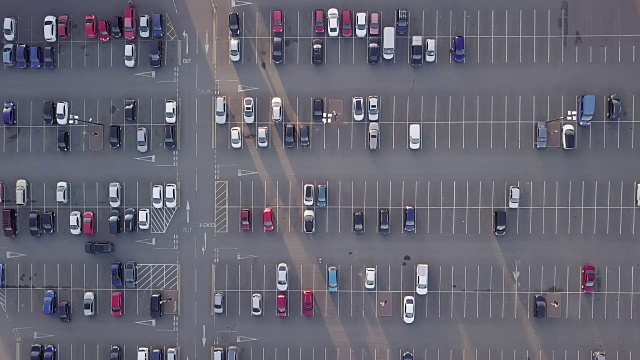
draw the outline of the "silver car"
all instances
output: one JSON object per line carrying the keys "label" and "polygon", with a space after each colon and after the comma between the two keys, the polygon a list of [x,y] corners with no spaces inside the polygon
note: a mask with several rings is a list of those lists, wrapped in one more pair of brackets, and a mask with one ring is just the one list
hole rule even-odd
{"label": "silver car", "polygon": [[369,123],[368,135],[369,141],[368,140],[369,150],[378,150],[379,146],[379,140],[380,142],[379,135],[379,124],[376,122],[371,122],[373,123]]}
{"label": "silver car", "polygon": [[379,117],[379,100],[378,96],[368,96],[368,117],[369,121],[378,121]]}
{"label": "silver car", "polygon": [[224,311],[224,295],[220,292],[216,292],[214,295],[214,313],[218,314],[222,314]]}
{"label": "silver car", "polygon": [[257,316],[263,315],[262,314],[262,295],[257,293],[252,295],[251,306],[251,311],[252,315]]}
{"label": "silver car", "polygon": [[142,127],[141,127],[137,129],[136,143],[138,151],[144,153],[148,151],[147,129]]}
{"label": "silver car", "polygon": [[232,62],[236,62],[240,60],[240,46],[239,41],[241,41],[237,38],[231,38],[229,45],[229,55],[230,59]]}
{"label": "silver car", "polygon": [[243,100],[244,107],[243,116],[245,122],[248,123],[253,123],[255,119],[254,103],[254,99],[250,97],[245,97]]}
{"label": "silver car", "polygon": [[227,117],[226,104],[226,97],[224,96],[217,96],[215,100],[215,120],[216,124],[225,124],[226,122]]}
{"label": "silver car", "polygon": [[131,68],[135,67],[136,63],[136,48],[135,44],[131,44],[129,43],[125,45],[124,56],[125,65],[130,68]]}
{"label": "silver car", "polygon": [[267,127],[259,127],[258,130],[257,140],[259,148],[260,147],[268,147],[269,144],[268,129]]}

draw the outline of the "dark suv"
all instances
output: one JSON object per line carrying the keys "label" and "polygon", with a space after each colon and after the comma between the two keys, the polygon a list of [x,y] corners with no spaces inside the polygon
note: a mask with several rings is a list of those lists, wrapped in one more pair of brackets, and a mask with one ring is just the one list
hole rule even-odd
{"label": "dark suv", "polygon": [[123,18],[119,16],[113,16],[111,22],[110,21],[111,29],[111,34],[116,38],[121,38],[123,35]]}
{"label": "dark suv", "polygon": [[239,36],[240,32],[240,21],[239,14],[237,13],[233,13],[229,14],[229,30],[232,36],[236,37]]}
{"label": "dark suv", "polygon": [[356,211],[353,215],[353,231],[358,234],[360,234],[364,233],[364,216],[362,212],[360,211]]}
{"label": "dark suv", "polygon": [[49,101],[45,101],[43,104],[43,117],[44,123],[48,125],[52,125],[55,124],[55,119],[54,121],[55,113],[55,106],[54,102]]}
{"label": "dark suv", "polygon": [[406,206],[405,205],[403,219],[404,217],[404,231],[411,232],[415,231],[415,208],[412,206]]}
{"label": "dark suv", "polygon": [[40,236],[42,232],[41,218],[39,210],[32,210],[29,215],[29,228],[31,236]]}
{"label": "dark suv", "polygon": [[389,234],[390,232],[389,210],[385,208],[386,209],[380,209],[379,212],[379,233],[382,234]]}
{"label": "dark suv", "polygon": [[156,41],[151,41],[150,44],[150,66],[156,68],[157,68],[161,67],[162,59],[163,48],[163,44],[162,40],[158,40]]}
{"label": "dark suv", "polygon": [[113,148],[119,148],[121,143],[121,127],[117,125],[111,125],[109,128],[109,141],[112,149]]}
{"label": "dark suv", "polygon": [[132,121],[130,122],[136,121],[136,100],[132,99],[126,99],[125,102],[124,111],[124,115],[125,121]]}
{"label": "dark suv", "polygon": [[11,209],[7,208],[2,210],[3,232],[6,237],[14,237],[17,235],[16,218],[16,210],[11,208]]}
{"label": "dark suv", "polygon": [[285,129],[285,137],[284,142],[286,147],[288,148],[292,148],[295,146],[296,140],[296,129],[294,125],[292,124],[286,124]]}
{"label": "dark suv", "polygon": [[496,236],[501,236],[505,235],[506,231],[506,217],[507,215],[505,210],[503,209],[499,209],[501,210],[496,210],[494,211],[493,222],[494,232]]}
{"label": "dark suv", "polygon": [[164,137],[165,147],[168,149],[172,149],[176,148],[176,129],[175,125],[165,125],[164,128]]}
{"label": "dark suv", "polygon": [[313,101],[313,120],[317,122],[321,122],[323,118],[324,106],[324,102],[322,98],[315,98]]}
{"label": "dark suv", "polygon": [[162,299],[162,295],[159,293],[154,293],[151,295],[150,302],[150,316],[155,319],[155,318],[159,318],[161,317],[163,312]]}
{"label": "dark suv", "polygon": [[396,30],[398,34],[402,35],[407,33],[408,31],[409,18],[408,11],[407,9],[398,9],[396,13]]}

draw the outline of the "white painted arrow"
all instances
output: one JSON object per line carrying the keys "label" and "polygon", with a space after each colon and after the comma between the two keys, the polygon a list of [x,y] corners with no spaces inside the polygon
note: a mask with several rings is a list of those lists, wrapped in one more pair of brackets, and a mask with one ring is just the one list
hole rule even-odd
{"label": "white painted arrow", "polygon": [[143,72],[134,74],[134,75],[139,76],[153,78],[155,78],[155,71],[149,71],[147,72]]}
{"label": "white painted arrow", "polygon": [[155,238],[150,238],[152,239],[146,239],[136,240],[135,242],[147,244],[152,245],[156,245]]}
{"label": "white painted arrow", "polygon": [[204,256],[204,254],[206,249],[207,241],[207,236],[206,238],[207,234],[205,232],[204,234],[204,244],[202,248],[202,252]]}
{"label": "white painted arrow", "polygon": [[244,176],[249,175],[258,174],[258,172],[254,171],[238,169],[238,176]]}
{"label": "white painted arrow", "polygon": [[186,206],[186,220],[188,224],[190,221],[190,216],[189,218],[190,210],[190,205],[188,200],[187,199]]}
{"label": "white painted arrow", "polygon": [[25,256],[27,255],[25,254],[15,252],[7,251],[6,253],[6,257],[9,258],[13,258]]}
{"label": "white painted arrow", "polygon": [[188,41],[188,35],[185,30],[184,32],[183,30],[183,37],[185,40],[186,53],[187,55],[189,54]]}
{"label": "white painted arrow", "polygon": [[237,336],[237,342],[244,342],[251,341],[255,341],[258,339],[244,336]]}
{"label": "white painted arrow", "polygon": [[151,162],[155,162],[155,155],[149,155],[151,156],[146,156],[135,158],[135,160],[138,160]]}
{"label": "white painted arrow", "polygon": [[206,31],[206,35],[205,50],[206,54],[208,54],[209,46],[209,35],[208,30]]}
{"label": "white painted arrow", "polygon": [[153,319],[149,320],[146,320],[135,322],[137,324],[149,326],[155,326],[155,320]]}
{"label": "white painted arrow", "polygon": [[42,333],[40,332],[34,332],[34,339],[46,338],[53,337],[54,335]]}
{"label": "white painted arrow", "polygon": [[203,332],[202,343],[203,347],[205,346],[206,342],[206,329],[204,324],[202,327]]}
{"label": "white painted arrow", "polygon": [[254,255],[238,253],[237,256],[237,260],[239,260],[251,258],[256,258],[258,257]]}
{"label": "white painted arrow", "polygon": [[243,92],[253,90],[257,90],[260,88],[252,87],[245,85],[240,84],[236,87],[238,88],[238,92]]}
{"label": "white painted arrow", "polygon": [[234,7],[247,5],[251,5],[253,3],[249,2],[240,0],[232,0],[231,2],[231,6]]}

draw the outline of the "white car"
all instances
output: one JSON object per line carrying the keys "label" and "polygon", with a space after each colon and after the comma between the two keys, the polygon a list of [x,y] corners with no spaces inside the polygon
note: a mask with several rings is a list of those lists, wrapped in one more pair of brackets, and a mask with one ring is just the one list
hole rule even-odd
{"label": "white car", "polygon": [[274,97],[271,102],[272,112],[272,120],[276,122],[279,122],[283,121],[282,106],[282,101],[280,97]]}
{"label": "white car", "polygon": [[285,263],[280,263],[277,267],[277,290],[280,291],[287,291],[288,289],[288,265]]}
{"label": "white car", "polygon": [[54,16],[50,15],[45,17],[43,27],[44,33],[44,37],[47,42],[55,42],[57,38],[57,34],[56,29],[57,18]]}
{"label": "white car", "polygon": [[408,324],[410,324],[414,322],[415,318],[415,298],[412,296],[406,296],[404,297],[403,306],[403,321]]}
{"label": "white car", "polygon": [[140,16],[139,27],[139,33],[141,38],[149,38],[150,36],[150,19],[149,15],[142,15]]}
{"label": "white car", "polygon": [[69,107],[67,102],[63,101],[58,101],[56,105],[56,120],[58,125],[67,125],[68,121],[69,111]]}
{"label": "white car", "polygon": [[69,186],[67,182],[62,181],[57,183],[56,188],[56,201],[59,203],[66,204],[68,201],[68,190]]}
{"label": "white car", "polygon": [[244,107],[243,116],[245,122],[248,123],[253,123],[255,118],[254,107],[254,99],[250,97],[245,97],[243,100]]}
{"label": "white car", "polygon": [[238,149],[242,147],[242,135],[241,128],[239,127],[232,127],[231,130],[231,144],[232,148]]}
{"label": "white car", "polygon": [[365,288],[368,289],[375,289],[376,283],[376,272],[375,268],[366,268],[365,271]]}
{"label": "white car", "polygon": [[113,182],[109,184],[108,193],[108,199],[111,207],[112,207],[116,208],[120,206],[121,200],[120,202],[121,196],[121,185],[117,182]]}
{"label": "white car", "polygon": [[168,208],[176,208],[177,206],[177,185],[175,184],[166,184],[165,191],[165,206]]}
{"label": "white car", "polygon": [[268,128],[266,127],[259,127],[258,129],[257,138],[258,146],[261,147],[268,147],[269,143],[268,132]]}
{"label": "white car", "polygon": [[176,123],[177,119],[177,102],[174,100],[166,100],[165,105],[165,119],[166,123],[172,124]]}
{"label": "white car", "polygon": [[331,37],[335,37],[339,36],[339,19],[338,10],[335,8],[330,8],[327,13],[327,17],[328,27],[327,31],[329,36]]}
{"label": "white car", "polygon": [[378,96],[368,96],[368,117],[369,121],[378,121],[379,117],[379,100]]}
{"label": "white car", "polygon": [[364,107],[364,102],[362,97],[353,97],[352,100],[352,115],[354,120],[357,121],[363,121],[365,112]]}
{"label": "white car", "polygon": [[567,124],[562,127],[563,132],[562,141],[563,149],[574,149],[575,147],[575,131],[574,126],[570,124]]}
{"label": "white car", "polygon": [[234,62],[240,61],[240,43],[239,45],[240,40],[237,38],[231,38],[229,44],[229,56],[231,61]]}
{"label": "white car", "polygon": [[314,192],[314,185],[312,184],[305,184],[303,188],[303,204],[306,206],[313,206],[314,202],[315,195]]}
{"label": "white car", "polygon": [[410,149],[415,150],[420,149],[421,144],[420,129],[420,124],[410,124],[409,127],[409,141],[408,139]]}
{"label": "white car", "polygon": [[81,219],[81,215],[79,211],[74,211],[70,213],[70,222],[69,222],[71,234],[76,235],[77,235],[81,234],[82,230],[81,225],[82,220]]}
{"label": "white car", "polygon": [[226,104],[226,97],[224,96],[217,96],[215,100],[215,120],[216,124],[225,124],[226,122],[227,117]]}
{"label": "white car", "polygon": [[13,41],[15,40],[16,28],[16,21],[14,18],[10,17],[6,17],[4,18],[3,31],[4,37],[6,41]]}
{"label": "white car", "polygon": [[365,37],[367,34],[367,17],[366,13],[362,12],[358,12],[357,14],[356,12],[355,22],[356,20],[355,27],[355,33],[357,37]]}
{"label": "white car", "polygon": [[640,206],[640,184],[639,182],[636,186],[636,198],[637,206]]}
{"label": "white car", "polygon": [[436,58],[436,43],[435,39],[426,39],[425,44],[425,61],[428,62],[434,62]]}
{"label": "white car", "polygon": [[520,195],[520,191],[519,187],[515,186],[510,186],[509,189],[509,208],[518,208],[519,204]]}
{"label": "white car", "polygon": [[93,292],[87,292],[84,294],[83,307],[83,311],[85,316],[93,316],[95,313],[94,303],[95,301],[95,296]]}
{"label": "white car", "polygon": [[164,200],[163,199],[163,186],[161,185],[154,185],[152,189],[152,204],[154,208],[162,208]]}
{"label": "white car", "polygon": [[129,43],[125,45],[124,54],[124,61],[126,66],[130,68],[131,68],[135,67],[136,63],[136,48],[135,44],[131,44]]}
{"label": "white car", "polygon": [[145,230],[150,228],[150,210],[146,208],[144,208],[139,210],[138,215],[138,224],[139,228]]}
{"label": "white car", "polygon": [[257,316],[263,315],[262,314],[262,295],[257,293],[256,293],[252,295],[251,306],[251,311],[252,315]]}

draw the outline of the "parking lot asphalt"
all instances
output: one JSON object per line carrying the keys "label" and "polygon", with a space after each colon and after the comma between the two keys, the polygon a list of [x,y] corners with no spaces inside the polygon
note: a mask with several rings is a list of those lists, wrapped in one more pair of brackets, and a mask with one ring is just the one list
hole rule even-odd
{"label": "parking lot asphalt", "polygon": [[[122,347],[126,360],[134,357],[139,346],[158,348],[178,347],[181,359],[211,359],[214,346],[239,345],[241,359],[397,359],[410,350],[416,359],[589,358],[593,351],[606,351],[607,356],[632,360],[639,349],[633,334],[637,327],[636,188],[640,178],[634,167],[637,149],[635,92],[636,50],[640,43],[637,7],[631,0],[577,3],[546,1],[526,4],[507,2],[401,4],[384,1],[325,4],[284,0],[276,3],[197,1],[134,1],[138,14],[162,13],[166,19],[162,68],[149,67],[149,41],[136,37],[137,63],[134,69],[124,67],[124,39],[87,39],[81,23],[90,12],[100,19],[122,14],[127,3],[56,3],[8,1],[4,4],[6,15],[17,18],[16,42],[43,46],[42,19],[49,14],[72,16],[71,37],[57,40],[55,70],[1,68],[1,99],[16,104],[17,125],[3,127],[0,137],[5,194],[2,209],[17,208],[18,237],[5,239],[0,255],[5,255],[5,286],[0,289],[0,311],[4,312],[0,351],[4,359],[25,359],[33,343],[55,344],[60,359],[107,359],[111,344]],[[332,8],[381,13],[382,26],[394,26],[396,8],[409,9],[409,33],[397,36],[394,60],[367,65],[367,38],[333,38],[313,33],[313,10]],[[151,229],[113,235],[108,233],[108,184],[117,180],[123,186],[120,210],[150,208]],[[372,95],[380,99],[380,150],[367,150],[367,121],[356,121],[351,113],[352,98]],[[411,35],[436,39],[437,61],[413,69],[409,64]],[[113,260],[137,262],[138,288],[124,289],[112,286],[109,268]],[[41,114],[43,101],[68,101],[73,124],[45,126]],[[508,187],[518,185],[522,192],[519,209],[507,209],[506,236],[493,236],[492,211],[508,207]],[[272,62],[271,10],[284,10],[284,62]],[[55,233],[30,237],[28,219],[31,210],[56,212]],[[41,312],[47,289],[71,305],[73,319],[69,324]],[[164,101],[178,101],[177,148],[164,148]],[[92,211],[96,217],[96,234],[71,235],[68,221],[71,211]],[[596,113],[590,127],[580,127],[570,118],[583,94],[596,95]],[[152,186],[178,184],[177,209],[152,207]],[[284,124],[310,127],[310,146],[284,147]],[[233,10],[240,16],[240,62],[230,62],[228,16]],[[303,206],[303,184],[328,186],[327,207]],[[415,295],[416,264],[430,264],[429,291],[426,296]],[[112,240],[116,250],[110,254],[87,255],[81,246],[88,240]],[[562,150],[558,127],[575,124],[578,142],[574,150]],[[454,35],[466,36],[465,63],[454,63],[448,52]],[[619,93],[624,108],[620,120],[606,119],[607,96]],[[289,290],[276,292],[276,266],[283,261],[290,265]],[[588,263],[596,268],[594,294],[582,293],[581,271]],[[403,296],[416,296],[416,320],[411,325],[402,323]],[[550,147],[535,149],[535,122],[548,123]],[[225,124],[214,123],[215,96],[226,96],[229,118]],[[124,294],[124,316],[109,315],[109,295],[116,290]],[[546,320],[533,317],[533,295],[545,294],[549,308]],[[150,316],[150,294],[163,293],[165,314],[157,320]],[[15,182],[26,178],[30,185],[27,205],[16,206]],[[416,231],[404,232],[402,208],[408,205],[416,208]],[[377,211],[389,208],[391,235],[378,235]],[[83,293],[96,292],[96,316],[82,316]],[[243,123],[242,107],[245,96],[255,100],[255,123]],[[283,98],[284,123],[271,122],[271,98]],[[313,316],[303,316],[301,292],[310,289],[315,294]],[[136,128],[145,127],[149,134],[149,152],[136,151]],[[420,124],[421,148],[409,150],[408,133],[410,124]],[[311,41],[323,38],[323,64],[311,64]],[[312,109],[314,98],[324,99],[326,123],[312,121]],[[56,203],[56,182],[70,182],[70,203]],[[111,125],[122,126],[121,147],[110,148],[108,130]],[[262,208],[274,208],[275,230],[263,231]],[[327,269],[338,268],[338,293],[327,292]],[[314,209],[315,233],[304,234],[302,213]],[[263,296],[263,315],[252,317],[250,299],[255,292]],[[135,98],[137,121],[124,121],[124,101]],[[287,294],[287,317],[276,317],[276,294]],[[70,151],[57,151],[57,131],[69,131]],[[364,234],[352,232],[353,212],[364,212]],[[364,270],[376,268],[376,289],[364,289]],[[258,127],[268,128],[269,144],[264,149],[257,144]],[[241,149],[231,147],[231,127],[242,129]],[[250,230],[241,230],[240,209],[251,209]],[[213,297],[216,292],[224,294],[224,312],[214,314]]]}

